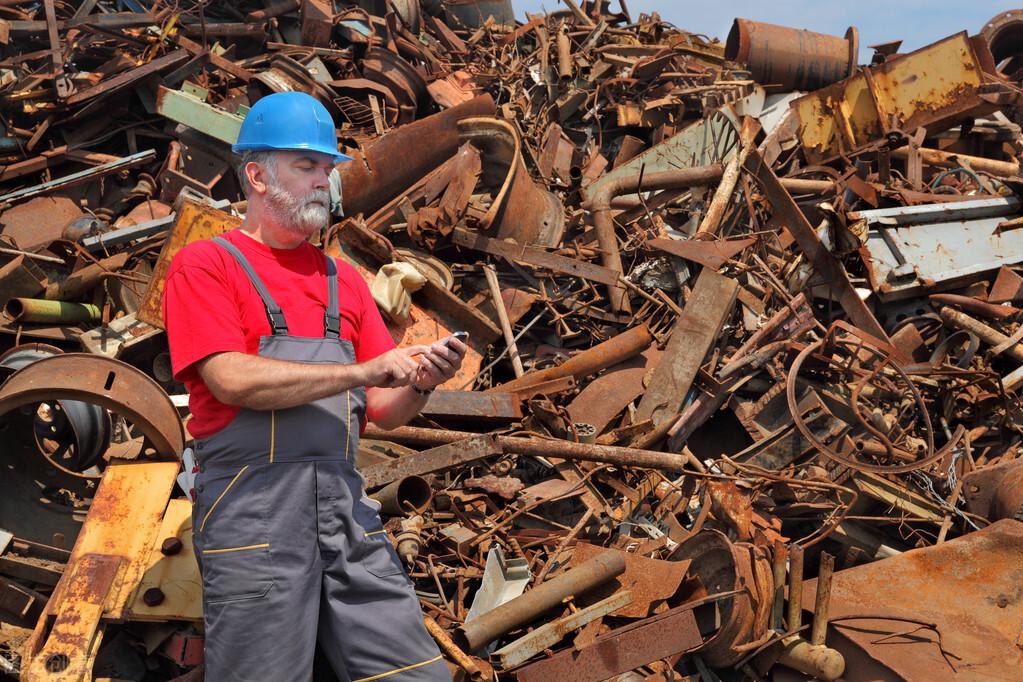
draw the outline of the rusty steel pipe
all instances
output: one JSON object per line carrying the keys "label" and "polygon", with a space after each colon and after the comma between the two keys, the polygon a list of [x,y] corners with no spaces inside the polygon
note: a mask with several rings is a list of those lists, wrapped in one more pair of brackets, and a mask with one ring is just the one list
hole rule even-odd
{"label": "rusty steel pipe", "polygon": [[470,680],[478,681],[485,679],[484,673],[474,659],[463,651],[459,647],[443,628],[431,617],[427,615],[424,620],[427,630],[441,648],[455,664],[465,671]]}
{"label": "rusty steel pipe", "polygon": [[563,23],[557,35],[557,40],[556,44],[558,59],[559,78],[564,81],[571,79],[573,74],[571,50],[571,41],[568,35],[566,27]]}
{"label": "rusty steel pipe", "polygon": [[815,646],[821,646],[825,642],[830,610],[830,601],[832,578],[834,570],[835,557],[823,551],[820,558],[820,565],[817,584],[814,618],[812,625],[810,643]]}
{"label": "rusty steel pipe", "polygon": [[382,512],[389,515],[395,516],[421,513],[428,508],[433,498],[433,491],[428,481],[423,477],[414,475],[405,477],[392,482],[369,496],[372,499],[380,503]]}
{"label": "rusty steel pipe", "polygon": [[[940,316],[947,325],[971,332],[989,345],[998,346],[1008,341],[1010,337],[981,322],[970,316],[949,307],[941,308]],[[1023,345],[1016,343],[1006,348],[1003,354],[1023,364]]]}
{"label": "rusty steel pipe", "polygon": [[503,635],[531,622],[547,611],[559,605],[567,598],[585,593],[613,579],[625,572],[625,561],[621,553],[609,550],[583,563],[476,618],[465,623],[457,629],[458,636],[465,642],[467,649],[474,651],[480,649]]}
{"label": "rusty steel pipe", "polygon": [[640,354],[653,343],[653,337],[646,324],[641,324],[570,358],[559,366],[526,373],[521,377],[492,388],[487,392],[514,392],[522,388],[551,380],[572,376],[577,379],[583,378]]}
{"label": "rusty steel pipe", "polygon": [[[602,252],[602,264],[620,275],[624,273],[611,211],[611,201],[620,194],[683,188],[710,184],[721,179],[725,168],[720,164],[620,177],[599,184],[596,191],[584,190],[586,199],[581,206],[592,213],[597,240]],[[620,285],[609,285],[610,306],[617,312],[630,312],[626,289]]]}
{"label": "rusty steel pipe", "polygon": [[[1013,177],[1019,174],[1019,163],[1011,161],[1003,161],[928,148],[920,147],[919,151],[922,163],[935,167],[944,168],[955,168],[967,166],[975,171],[1001,177]],[[892,157],[901,160],[907,160],[909,156],[909,147],[901,147],[890,152]]]}
{"label": "rusty steel pipe", "polygon": [[988,21],[984,26],[980,34],[986,41],[997,65],[1009,59],[1023,55],[1023,13],[1018,8],[1000,13]]}
{"label": "rusty steel pipe", "polygon": [[343,209],[347,215],[363,214],[369,216],[455,154],[461,141],[456,123],[460,120],[471,117],[493,115],[496,111],[493,99],[488,95],[484,95],[420,120],[397,128],[389,132],[362,151],[349,152],[354,161],[338,164],[343,194]]}
{"label": "rusty steel pipe", "polygon": [[802,626],[802,606],[801,602],[804,566],[804,548],[793,542],[789,547],[789,578],[787,618],[787,631],[796,631]]}
{"label": "rusty steel pipe", "polygon": [[[579,443],[569,441],[522,437],[496,436],[495,441],[505,453],[541,457],[551,457],[574,460],[600,462],[621,466],[641,467],[674,471],[682,471],[688,459],[685,455],[626,447]],[[480,436],[474,433],[407,426],[384,430],[371,424],[364,431],[364,437],[395,442],[406,445],[422,447],[434,447]]]}
{"label": "rusty steel pipe", "polygon": [[834,36],[783,26],[737,18],[727,38],[724,59],[746,65],[756,81],[764,85],[780,85],[785,91],[800,90],[816,90],[853,75],[856,68],[859,45],[858,30],[850,26],[843,37]]}

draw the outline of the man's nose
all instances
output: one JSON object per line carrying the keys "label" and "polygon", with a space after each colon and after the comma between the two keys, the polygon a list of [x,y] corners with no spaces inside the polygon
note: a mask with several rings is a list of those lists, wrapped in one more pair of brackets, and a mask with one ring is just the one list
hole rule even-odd
{"label": "man's nose", "polygon": [[319,173],[315,173],[314,182],[314,189],[320,190],[329,189],[329,176],[332,168],[327,168]]}

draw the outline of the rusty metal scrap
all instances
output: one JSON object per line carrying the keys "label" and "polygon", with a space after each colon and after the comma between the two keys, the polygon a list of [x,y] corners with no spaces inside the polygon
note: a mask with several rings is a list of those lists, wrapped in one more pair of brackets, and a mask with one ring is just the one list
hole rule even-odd
{"label": "rusty metal scrap", "polygon": [[329,108],[347,161],[331,179],[332,222],[313,240],[325,253],[349,261],[368,282],[394,262],[425,276],[403,319],[386,321],[398,344],[429,343],[468,330],[470,350],[457,376],[434,393],[417,421],[391,431],[366,427],[357,461],[451,671],[472,680],[601,680],[632,671],[641,679],[1009,679],[1020,641],[1014,584],[1023,507],[1023,258],[1019,168],[1023,152],[1023,34],[1017,9],[904,55],[896,42],[877,46],[870,66],[857,66],[859,32],[831,36],[738,18],[724,42],[604,2],[563,0],[567,9],[516,21],[509,0],[276,1],[157,4],[107,0],[0,1],[0,432],[0,672],[27,680],[202,679],[201,585],[190,542],[190,499],[173,484],[186,445],[187,395],[172,375],[160,304],[171,257],[186,244],[236,228],[247,211],[229,148],[249,107],[268,93],[300,89]]}

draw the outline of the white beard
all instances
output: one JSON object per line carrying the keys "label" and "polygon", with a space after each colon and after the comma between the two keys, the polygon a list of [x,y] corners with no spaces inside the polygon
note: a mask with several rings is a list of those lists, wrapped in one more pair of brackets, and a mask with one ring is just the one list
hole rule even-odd
{"label": "white beard", "polygon": [[327,225],[330,218],[329,204],[330,196],[328,190],[315,190],[302,198],[297,197],[279,187],[271,186],[266,194],[266,206],[277,224],[301,236],[305,239]]}

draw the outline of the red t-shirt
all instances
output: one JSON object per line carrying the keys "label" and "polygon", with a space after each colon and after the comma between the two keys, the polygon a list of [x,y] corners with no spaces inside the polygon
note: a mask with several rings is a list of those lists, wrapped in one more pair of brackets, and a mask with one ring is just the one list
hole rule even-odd
{"label": "red t-shirt", "polygon": [[[206,438],[229,424],[240,409],[218,401],[203,382],[194,363],[216,352],[233,351],[257,354],[260,337],[271,333],[264,305],[244,270],[227,250],[211,241],[198,241],[185,246],[173,259],[166,281],[163,303],[163,312],[175,378],[184,383],[190,395],[189,406],[192,416],[187,428],[194,438]],[[242,251],[282,310],[291,336],[322,337],[328,293],[324,254],[306,241],[293,249],[272,249],[237,229],[222,236]],[[367,361],[396,347],[363,278],[351,265],[337,260],[341,337],[352,342],[358,363]]]}

